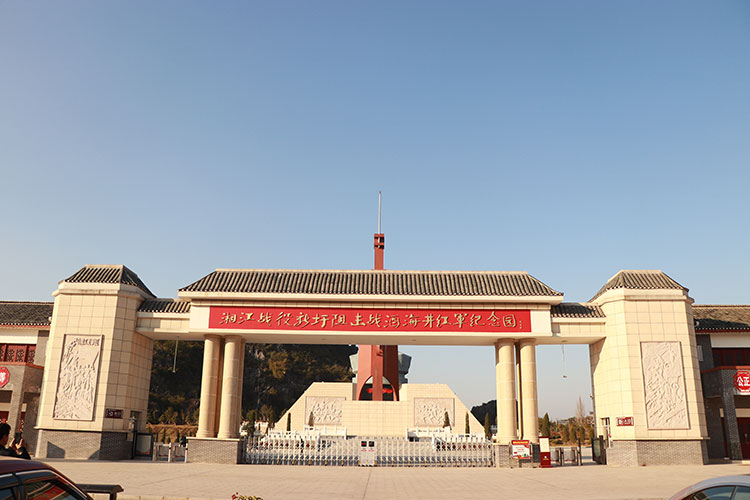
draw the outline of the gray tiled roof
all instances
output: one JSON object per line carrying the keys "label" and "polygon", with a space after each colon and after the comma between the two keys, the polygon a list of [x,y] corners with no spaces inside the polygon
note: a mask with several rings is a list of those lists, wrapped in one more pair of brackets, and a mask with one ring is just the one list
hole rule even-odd
{"label": "gray tiled roof", "polygon": [[297,270],[236,270],[220,269],[179,290],[183,292],[215,292],[299,294],[433,296],[542,296],[557,297],[563,295],[524,272],[383,271]]}
{"label": "gray tiled roof", "polygon": [[591,300],[592,301],[609,290],[620,289],[656,290],[671,289],[688,290],[661,271],[657,270],[622,270],[610,279],[596,294]]}
{"label": "gray tiled roof", "polygon": [[562,303],[551,306],[551,316],[559,318],[604,318],[605,316],[603,312],[599,306],[593,304],[581,303]]}
{"label": "gray tiled roof", "polygon": [[190,302],[168,298],[156,298],[154,299],[148,299],[143,301],[139,307],[138,311],[141,312],[168,313],[187,313],[190,309]]}
{"label": "gray tiled roof", "polygon": [[696,332],[739,331],[750,331],[750,305],[693,305],[693,313]]}
{"label": "gray tiled roof", "polygon": [[118,284],[132,285],[152,296],[155,296],[138,277],[138,275],[124,265],[87,265],[71,276],[62,281],[72,283],[95,283]]}
{"label": "gray tiled roof", "polygon": [[52,317],[54,302],[28,302],[0,301],[0,325],[9,326],[50,326],[50,317]]}

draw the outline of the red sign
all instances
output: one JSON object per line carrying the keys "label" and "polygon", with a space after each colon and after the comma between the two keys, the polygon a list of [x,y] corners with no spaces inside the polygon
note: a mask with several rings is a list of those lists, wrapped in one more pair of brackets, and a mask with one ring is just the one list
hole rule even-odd
{"label": "red sign", "polygon": [[737,390],[741,393],[750,393],[750,372],[742,370],[738,370],[734,376],[734,385]]}
{"label": "red sign", "polygon": [[0,388],[4,387],[10,380],[10,374],[9,370],[5,367],[0,367]]}
{"label": "red sign", "polygon": [[209,329],[277,330],[312,331],[339,330],[384,331],[390,332],[409,331],[440,331],[505,332],[531,332],[530,310],[469,310],[447,309],[339,309],[305,308],[243,307],[210,307]]}
{"label": "red sign", "polygon": [[512,458],[521,459],[531,459],[531,445],[529,440],[511,440],[511,450]]}
{"label": "red sign", "polygon": [[632,416],[630,417],[617,417],[617,426],[633,426],[633,418]]}

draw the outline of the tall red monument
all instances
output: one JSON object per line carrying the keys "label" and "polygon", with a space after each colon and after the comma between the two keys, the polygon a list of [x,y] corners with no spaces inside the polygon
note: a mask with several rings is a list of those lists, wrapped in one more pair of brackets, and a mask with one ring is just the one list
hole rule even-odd
{"label": "tall red monument", "polygon": [[[358,355],[356,399],[380,401],[388,400],[399,401],[399,372],[398,345],[360,345]],[[379,209],[378,232],[374,234],[374,270],[384,270],[384,260],[385,235],[380,232],[380,211]]]}

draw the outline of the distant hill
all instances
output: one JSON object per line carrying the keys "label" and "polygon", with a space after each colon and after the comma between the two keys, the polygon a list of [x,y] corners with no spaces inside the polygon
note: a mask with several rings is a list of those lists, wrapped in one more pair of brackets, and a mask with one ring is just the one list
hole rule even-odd
{"label": "distant hill", "polygon": [[[250,410],[255,410],[267,417],[275,418],[294,403],[313,381],[336,382],[350,381],[352,376],[349,363],[349,356],[357,351],[357,346],[276,344],[246,344],[242,406],[244,415]],[[176,371],[172,372],[175,347],[175,341],[156,341],[154,347],[148,415],[148,423],[197,424],[203,356],[203,341],[179,341],[177,348]]]}
{"label": "distant hill", "polygon": [[471,412],[477,419],[480,423],[484,424],[485,419],[485,415],[489,413],[490,417],[490,421],[491,425],[495,425],[497,416],[497,404],[496,400],[492,400],[477,406],[472,407]]}

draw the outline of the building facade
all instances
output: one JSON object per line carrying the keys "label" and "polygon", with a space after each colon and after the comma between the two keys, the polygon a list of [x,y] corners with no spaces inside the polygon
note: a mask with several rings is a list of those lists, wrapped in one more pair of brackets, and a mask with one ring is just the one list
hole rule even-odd
{"label": "building facade", "polygon": [[[9,417],[19,397],[25,402],[27,423],[38,395],[36,456],[45,457],[117,459],[129,457],[135,432],[145,431],[153,342],[159,339],[204,341],[199,430],[190,443],[192,461],[237,462],[240,458],[241,377],[246,342],[383,345],[483,345],[494,350],[498,417],[497,447],[501,456],[515,438],[538,442],[538,420],[536,346],[546,344],[588,344],[597,433],[607,438],[609,464],[704,464],[711,458],[742,457],[742,437],[750,409],[743,393],[745,345],[741,339],[750,328],[726,311],[739,314],[732,306],[694,306],[687,289],[660,271],[619,271],[586,303],[563,302],[563,294],[523,272],[217,270],[179,290],[176,298],[156,298],[134,272],[123,266],[86,266],[58,284],[47,323],[35,325],[35,361],[44,350],[43,380],[36,394],[32,385],[22,387],[23,396],[10,394]],[[345,401],[353,414],[365,415],[358,406],[399,404],[400,425],[417,427],[416,393],[401,401]],[[18,337],[20,326],[6,319],[1,329],[9,345],[32,345]],[[294,423],[308,420],[306,405],[294,408]],[[24,369],[33,370],[36,365],[25,358]],[[16,365],[4,363],[9,373]],[[746,386],[750,395],[750,372]]]}

